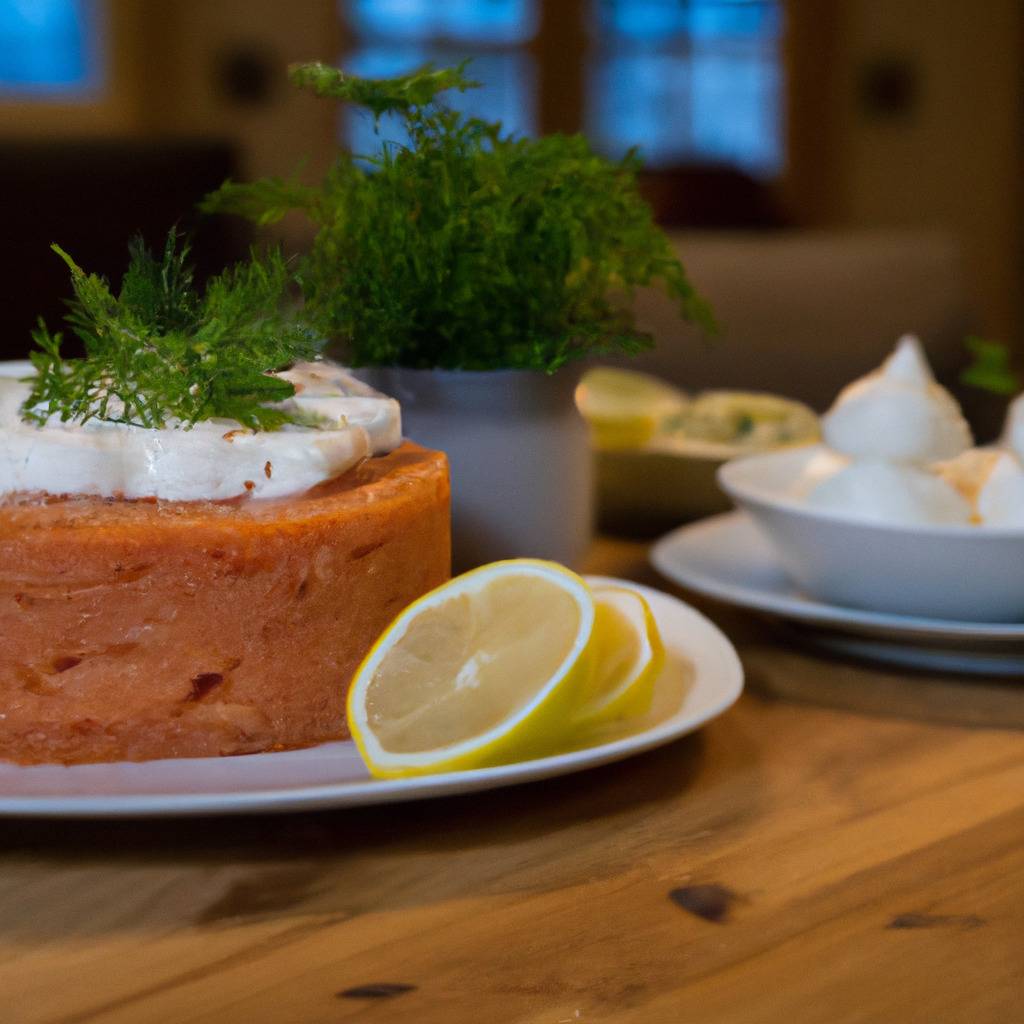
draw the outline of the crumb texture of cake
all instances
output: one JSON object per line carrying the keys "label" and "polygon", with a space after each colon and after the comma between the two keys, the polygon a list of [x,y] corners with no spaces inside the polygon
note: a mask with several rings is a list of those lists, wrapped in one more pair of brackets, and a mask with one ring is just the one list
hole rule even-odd
{"label": "crumb texture of cake", "polygon": [[305,746],[348,736],[343,708],[350,677],[372,643],[403,607],[450,576],[449,485],[445,455],[407,443],[309,491],[283,499],[185,502],[127,501],[91,496],[8,495],[0,505],[0,624],[5,640],[0,666],[0,758],[21,763],[68,763],[227,755]]}

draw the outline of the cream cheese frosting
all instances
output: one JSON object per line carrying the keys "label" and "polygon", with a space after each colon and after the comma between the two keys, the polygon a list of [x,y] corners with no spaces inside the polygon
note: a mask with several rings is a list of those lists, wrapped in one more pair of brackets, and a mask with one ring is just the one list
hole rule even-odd
{"label": "cream cheese frosting", "polygon": [[202,421],[189,428],[150,429],[95,419],[63,423],[54,415],[42,427],[23,421],[20,411],[31,386],[18,378],[32,373],[31,363],[0,363],[0,493],[29,492],[175,500],[223,500],[247,494],[265,499],[298,493],[341,474],[369,456],[388,452],[401,444],[401,418],[398,403],[358,381],[340,367],[327,362],[301,363],[278,375],[294,384],[297,393],[280,407],[308,415],[311,424],[289,424],[275,431],[252,431],[229,419]]}

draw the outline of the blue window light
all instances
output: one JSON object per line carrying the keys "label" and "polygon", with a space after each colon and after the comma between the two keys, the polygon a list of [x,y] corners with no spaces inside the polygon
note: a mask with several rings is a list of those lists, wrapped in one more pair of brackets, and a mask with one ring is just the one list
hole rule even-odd
{"label": "blue window light", "polygon": [[590,66],[586,130],[599,148],[616,155],[635,145],[649,166],[702,162],[735,166],[759,178],[776,176],[783,165],[782,78],[779,41],[781,16],[780,0],[595,0],[595,47]]}
{"label": "blue window light", "polygon": [[95,91],[101,80],[99,36],[99,4],[93,0],[0,0],[0,95],[55,99],[82,98]]}
{"label": "blue window light", "polygon": [[[453,64],[468,56],[473,59],[468,72],[483,88],[445,94],[444,101],[453,108],[489,121],[500,121],[506,134],[529,135],[536,132],[535,98],[536,76],[532,58],[521,48],[536,32],[538,17],[537,0],[354,0],[346,5],[348,21],[358,40],[358,45],[342,62],[342,66],[356,75],[375,78],[405,74],[428,62],[444,65]],[[383,143],[403,145],[408,141],[396,118],[382,118],[376,134],[371,116],[348,109],[342,113],[341,136],[354,153],[368,155],[378,152]]]}

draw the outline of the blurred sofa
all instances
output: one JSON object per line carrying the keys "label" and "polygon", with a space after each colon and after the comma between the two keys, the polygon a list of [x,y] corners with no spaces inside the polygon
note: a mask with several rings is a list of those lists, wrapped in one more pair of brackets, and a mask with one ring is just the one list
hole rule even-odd
{"label": "blurred sofa", "polygon": [[936,231],[783,231],[745,232],[680,232],[670,236],[695,286],[711,303],[721,326],[720,336],[708,341],[679,320],[669,300],[648,289],[637,296],[638,323],[655,336],[658,347],[634,360],[610,360],[663,376],[689,391],[721,387],[774,391],[802,400],[820,411],[827,407],[840,387],[879,364],[902,332],[919,334],[940,380],[953,386],[966,360],[964,337],[969,333],[971,318],[957,246],[949,235]]}

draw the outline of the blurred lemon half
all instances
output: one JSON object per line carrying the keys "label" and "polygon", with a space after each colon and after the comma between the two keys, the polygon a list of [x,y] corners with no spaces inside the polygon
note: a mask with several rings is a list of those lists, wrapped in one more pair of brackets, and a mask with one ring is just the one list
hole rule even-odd
{"label": "blurred lemon half", "polygon": [[575,724],[583,730],[613,721],[642,715],[650,708],[655,682],[664,665],[665,653],[654,617],[647,602],[638,592],[622,587],[598,584],[593,589],[596,613],[594,632],[595,657],[593,674],[587,695],[575,713]]}
{"label": "blurred lemon half", "polygon": [[656,377],[641,372],[602,367],[589,370],[583,377],[576,391],[576,405],[592,429],[596,447],[607,449],[622,449],[642,446],[684,414],[688,404],[688,398],[684,393]]}
{"label": "blurred lemon half", "polygon": [[563,747],[575,713],[593,683],[595,662],[595,603],[589,587],[580,577],[556,563],[517,558],[484,566],[449,581],[407,607],[378,640],[357,671],[350,689],[347,708],[350,731],[371,773],[379,777],[401,777],[495,765],[542,756]]}

